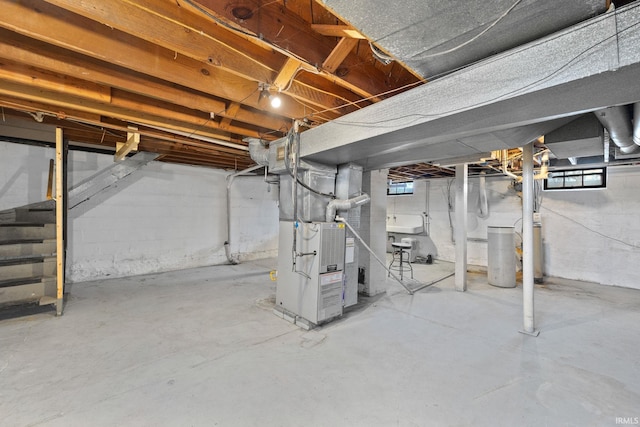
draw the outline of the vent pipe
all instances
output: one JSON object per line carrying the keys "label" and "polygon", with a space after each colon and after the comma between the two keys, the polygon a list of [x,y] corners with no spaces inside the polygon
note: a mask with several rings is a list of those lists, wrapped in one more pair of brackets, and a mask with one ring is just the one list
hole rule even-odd
{"label": "vent pipe", "polygon": [[334,222],[336,215],[337,210],[348,210],[365,204],[370,201],[370,196],[364,192],[362,195],[357,196],[353,198],[344,200],[338,199],[331,200],[328,204],[326,208],[326,222]]}
{"label": "vent pipe", "polygon": [[245,141],[247,141],[249,146],[249,152],[251,159],[255,161],[259,165],[264,166],[268,166],[269,162],[269,148],[264,146],[260,139],[250,138],[246,138]]}
{"label": "vent pipe", "polygon": [[634,107],[633,124],[633,141],[636,145],[640,146],[640,102],[636,102],[633,107]]}
{"label": "vent pipe", "polygon": [[611,141],[613,141],[623,154],[630,154],[634,152],[638,149],[638,145],[634,144],[634,138],[632,124],[632,116],[630,106],[614,106],[595,111],[596,116],[609,133]]}

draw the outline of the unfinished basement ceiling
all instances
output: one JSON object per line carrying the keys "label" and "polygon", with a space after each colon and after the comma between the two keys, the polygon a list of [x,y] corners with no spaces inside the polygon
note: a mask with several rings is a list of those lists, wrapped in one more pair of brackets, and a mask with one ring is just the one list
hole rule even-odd
{"label": "unfinished basement ceiling", "polygon": [[[431,85],[440,77],[494,55],[604,13],[608,6],[608,0],[569,0],[561,2],[546,0],[493,0],[489,2],[414,0],[401,3],[357,0],[232,0],[131,0],[113,1],[91,0],[0,0],[0,105],[7,120],[0,124],[0,136],[10,137],[24,129],[43,125],[62,126],[72,145],[115,151],[116,143],[125,141],[133,126],[142,137],[138,149],[159,153],[163,161],[241,170],[252,164],[244,138],[261,138],[267,143],[285,135],[296,119],[305,121],[304,135],[349,114],[369,115],[370,107]],[[500,148],[517,147],[523,140],[551,130],[551,123],[534,130],[531,122],[523,129],[495,129],[476,135],[464,135],[455,141],[437,140],[443,156],[454,157],[462,153],[459,144],[477,146],[476,154],[493,148],[496,139]],[[369,167],[403,166],[403,177],[415,169],[417,177],[449,176],[447,169],[412,163],[434,160],[434,156],[411,157],[402,145],[377,146],[378,140],[361,148],[375,153],[377,160],[368,162]],[[278,95],[284,100],[280,108],[271,107],[269,98]],[[334,162],[343,159],[328,152],[320,158]],[[459,97],[462,90],[451,90],[449,97]],[[437,97],[432,102],[447,102],[446,97]]]}
{"label": "unfinished basement ceiling", "polygon": [[[317,3],[306,0],[269,1],[165,0],[82,1],[70,0],[0,0],[0,100],[5,116],[64,127],[66,137],[73,142],[113,150],[117,141],[124,142],[131,126],[141,134],[142,149],[161,153],[161,160],[242,170],[251,164],[244,139],[250,137],[271,141],[287,133],[295,119],[304,119],[311,128],[420,84],[420,78],[398,63],[383,64],[373,58],[368,41]],[[269,98],[278,95],[283,100],[280,108],[271,107]]]}

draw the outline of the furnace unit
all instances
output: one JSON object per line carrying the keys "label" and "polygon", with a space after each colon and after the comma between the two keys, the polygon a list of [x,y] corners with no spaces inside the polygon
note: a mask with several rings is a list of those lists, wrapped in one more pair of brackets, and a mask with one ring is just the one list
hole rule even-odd
{"label": "furnace unit", "polygon": [[[278,282],[276,294],[276,308],[292,316],[300,317],[316,325],[323,322],[342,315],[344,286],[345,242],[345,225],[340,223],[280,221],[280,227],[278,261]],[[296,241],[297,251],[291,244]]]}

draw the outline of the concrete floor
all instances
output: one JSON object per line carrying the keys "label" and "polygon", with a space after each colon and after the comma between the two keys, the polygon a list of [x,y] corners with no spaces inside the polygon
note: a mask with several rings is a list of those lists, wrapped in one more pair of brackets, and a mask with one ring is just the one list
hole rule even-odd
{"label": "concrete floor", "polygon": [[[276,285],[267,278],[276,261],[271,259],[234,266],[221,266],[71,285],[65,315],[57,319],[49,312],[0,320],[0,426],[510,426],[614,426],[640,418],[640,291],[553,279],[536,288],[537,339],[517,332],[521,325],[521,288],[504,289],[488,286],[484,274],[469,274],[469,292],[454,292],[452,277],[411,296],[390,280],[387,294],[365,300],[341,319],[310,332],[302,331],[271,313]],[[451,264],[418,265],[417,277],[426,282],[454,270]]]}

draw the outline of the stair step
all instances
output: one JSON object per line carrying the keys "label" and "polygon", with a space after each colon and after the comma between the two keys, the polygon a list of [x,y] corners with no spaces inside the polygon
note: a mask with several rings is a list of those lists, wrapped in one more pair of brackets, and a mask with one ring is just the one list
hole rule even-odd
{"label": "stair step", "polygon": [[21,244],[33,244],[42,243],[45,241],[42,239],[15,239],[11,240],[6,240],[0,241],[0,246],[8,245]]}
{"label": "stair step", "polygon": [[42,275],[35,277],[25,277],[8,279],[0,280],[0,288],[10,287],[14,286],[18,286],[28,284],[41,283],[43,279]]}
{"label": "stair step", "polygon": [[56,297],[48,296],[44,296],[40,298],[39,303],[40,306],[45,305],[51,304],[55,304],[57,303],[57,299]]}
{"label": "stair step", "polygon": [[34,256],[5,257],[0,259],[0,277],[8,279],[11,278],[29,277],[44,276],[54,276],[56,273],[57,262],[56,257],[50,256]]}
{"label": "stair step", "polygon": [[40,255],[29,255],[27,256],[4,257],[0,257],[0,267],[5,266],[27,264],[44,262],[47,257]]}
{"label": "stair step", "polygon": [[5,284],[0,287],[0,305],[40,301],[44,297],[54,297],[56,293],[56,279],[53,277],[24,277],[18,279],[4,280],[0,282]]}
{"label": "stair step", "polygon": [[33,223],[0,223],[0,240],[4,241],[11,240],[20,240],[27,239],[25,240],[40,239],[55,239],[56,231],[55,224]]}
{"label": "stair step", "polygon": [[14,240],[0,241],[0,259],[5,258],[21,256],[31,256],[44,255],[51,256],[56,253],[56,243],[55,239],[49,239],[45,240],[39,239],[27,239],[25,240]]}

